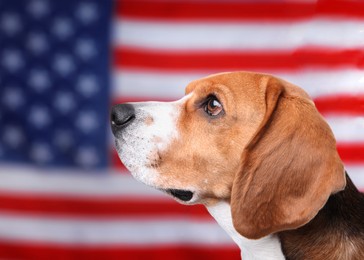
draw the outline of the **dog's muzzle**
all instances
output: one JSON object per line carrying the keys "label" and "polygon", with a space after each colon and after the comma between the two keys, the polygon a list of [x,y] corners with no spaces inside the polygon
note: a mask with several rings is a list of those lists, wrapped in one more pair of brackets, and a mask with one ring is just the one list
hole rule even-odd
{"label": "dog's muzzle", "polygon": [[111,115],[110,121],[111,119],[111,126],[113,134],[116,135],[116,133],[122,130],[132,123],[132,122],[135,118],[135,110],[133,106],[129,104],[120,104],[113,106],[111,112],[110,117]]}

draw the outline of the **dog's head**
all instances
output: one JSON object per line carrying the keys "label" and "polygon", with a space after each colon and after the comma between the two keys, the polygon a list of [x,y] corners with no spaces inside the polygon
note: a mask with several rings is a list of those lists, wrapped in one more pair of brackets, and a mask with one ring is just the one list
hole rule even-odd
{"label": "dog's head", "polygon": [[117,151],[122,161],[136,179],[170,194],[179,201],[186,204],[201,203],[208,206],[220,201],[230,201],[234,226],[239,233],[248,238],[258,238],[275,232],[299,227],[311,220],[323,206],[331,194],[340,190],[345,186],[344,169],[336,150],[335,140],[329,127],[317,111],[313,103],[305,92],[292,84],[268,75],[243,72],[237,72],[213,75],[190,83],[186,89],[186,96],[176,102],[152,102],[121,104],[113,107],[111,115],[112,129],[116,139]]}

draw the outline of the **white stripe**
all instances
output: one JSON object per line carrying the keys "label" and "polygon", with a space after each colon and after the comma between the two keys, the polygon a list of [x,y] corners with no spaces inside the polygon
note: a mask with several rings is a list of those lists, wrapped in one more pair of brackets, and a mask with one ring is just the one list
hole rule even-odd
{"label": "white stripe", "polygon": [[326,119],[328,123],[332,129],[337,140],[339,142],[347,143],[364,142],[364,116],[355,116],[351,117],[343,116],[342,117],[338,116],[327,116]]}
{"label": "white stripe", "polygon": [[187,74],[189,73],[174,74],[158,72],[136,71],[122,70],[118,70],[115,74],[113,85],[113,89],[114,97],[145,97],[159,99],[157,98],[176,100],[180,98],[184,95],[184,90],[188,83],[194,79],[202,78],[202,74]]}
{"label": "white stripe", "polygon": [[[57,173],[51,170],[44,171],[18,167],[0,167],[0,192],[19,192],[20,194],[29,192],[37,194],[44,194],[49,197],[53,196],[72,197],[99,196],[97,197],[105,196],[103,197],[123,196],[154,200],[171,200],[168,196],[137,181],[129,175],[125,176],[117,174],[113,174],[109,175],[105,174],[100,176],[68,172],[62,174],[61,172]],[[349,172],[353,171],[357,175],[356,180],[358,180],[360,185],[364,188],[364,164],[355,166],[347,165]],[[362,179],[358,178],[362,175]]]}
{"label": "white stripe", "polygon": [[[222,229],[214,222],[189,219],[188,220],[175,217],[173,219],[167,218],[158,218],[158,220],[141,220],[124,218],[119,220],[111,219],[91,219],[55,217],[49,218],[27,214],[26,216],[0,211],[0,239],[4,239],[7,241],[19,241],[24,242],[28,241],[51,244],[78,245],[118,245],[122,244],[127,246],[165,245],[180,243],[185,244],[195,244],[200,246],[223,245],[233,245],[232,241]],[[359,166],[350,166],[346,168],[350,176],[354,182],[360,189],[364,190],[364,165]]]}
{"label": "white stripe", "polygon": [[118,196],[132,196],[136,198],[141,197],[144,199],[169,199],[169,197],[162,193],[143,184],[138,182],[129,174],[123,174],[115,172],[103,172],[99,173],[87,171],[83,173],[69,170],[54,170],[50,169],[44,170],[30,167],[12,166],[0,166],[0,192],[21,192],[44,193],[48,196],[52,196],[52,194],[59,196]]}
{"label": "white stripe", "polygon": [[345,167],[348,174],[352,180],[355,185],[362,191],[364,191],[364,165],[350,165],[352,166],[347,166]]}
{"label": "white stripe", "polygon": [[233,50],[259,50],[263,49],[272,50],[288,50],[308,46],[319,46],[341,48],[361,48],[364,44],[364,21],[352,19],[328,19],[320,18],[289,22],[245,22],[237,23],[223,22],[219,23],[187,22],[176,22],[139,21],[135,19],[122,18],[117,20],[114,30],[115,45],[125,45],[143,48],[147,48],[169,50],[181,49],[202,50],[222,50],[226,49]]}
{"label": "white stripe", "polygon": [[158,220],[138,220],[132,219],[114,220],[112,219],[102,220],[52,218],[47,218],[39,216],[26,216],[11,214],[4,212],[0,212],[0,239],[5,239],[8,241],[27,241],[51,244],[66,244],[74,246],[79,245],[106,245],[110,246],[115,245],[132,246],[163,245],[163,246],[175,244],[214,245],[231,245],[234,243],[221,228],[214,221],[196,221],[189,219],[188,220],[176,217],[169,219],[158,218]]}
{"label": "white stripe", "polygon": [[[116,97],[144,97],[156,99],[178,99],[184,95],[184,88],[193,80],[207,76],[214,72],[176,73],[156,72],[144,70],[128,70],[124,69],[115,71],[114,83],[113,86]],[[312,98],[329,95],[350,94],[364,94],[364,71],[353,69],[343,69],[341,70],[302,70],[294,72],[274,71],[265,71],[264,73],[273,74],[301,87],[307,91]]]}

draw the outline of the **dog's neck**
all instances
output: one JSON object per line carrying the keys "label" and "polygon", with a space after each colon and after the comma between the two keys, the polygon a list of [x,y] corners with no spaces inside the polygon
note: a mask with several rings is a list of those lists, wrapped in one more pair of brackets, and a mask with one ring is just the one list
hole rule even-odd
{"label": "dog's neck", "polygon": [[276,235],[270,235],[260,239],[254,240],[248,239],[242,236],[237,232],[233,226],[231,214],[231,210],[230,205],[226,202],[223,201],[215,205],[207,207],[209,212],[215,219],[219,224],[232,238],[236,244],[240,247],[242,259],[246,259],[249,260],[253,259],[258,260],[264,260],[275,259],[273,260],[285,259],[281,249],[281,245],[279,239]]}

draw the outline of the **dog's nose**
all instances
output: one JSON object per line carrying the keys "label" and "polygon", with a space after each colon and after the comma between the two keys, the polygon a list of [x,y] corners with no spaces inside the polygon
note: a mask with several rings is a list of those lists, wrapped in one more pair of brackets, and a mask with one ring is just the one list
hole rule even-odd
{"label": "dog's nose", "polygon": [[112,130],[114,134],[118,131],[123,129],[129,125],[135,118],[135,111],[134,107],[130,104],[119,104],[114,106],[113,105],[111,112],[111,124]]}

